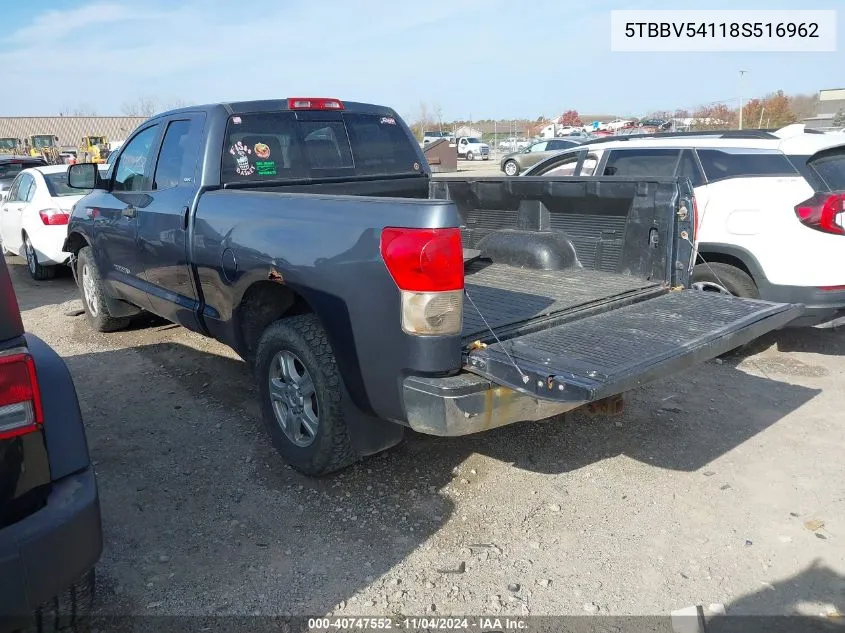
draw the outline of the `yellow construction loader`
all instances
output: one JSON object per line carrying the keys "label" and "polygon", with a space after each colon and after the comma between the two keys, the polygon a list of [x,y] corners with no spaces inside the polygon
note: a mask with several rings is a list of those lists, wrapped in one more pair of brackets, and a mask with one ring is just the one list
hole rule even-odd
{"label": "yellow construction loader", "polygon": [[101,164],[106,162],[109,152],[109,148],[108,139],[104,136],[83,136],[78,155],[79,162],[88,162]]}
{"label": "yellow construction loader", "polygon": [[0,138],[0,154],[20,154],[23,152],[21,140],[18,138],[8,137]]}
{"label": "yellow construction loader", "polygon": [[40,156],[49,164],[61,164],[63,161],[60,155],[61,151],[58,145],[58,137],[54,135],[33,135],[28,137],[28,142],[27,153],[34,157]]}

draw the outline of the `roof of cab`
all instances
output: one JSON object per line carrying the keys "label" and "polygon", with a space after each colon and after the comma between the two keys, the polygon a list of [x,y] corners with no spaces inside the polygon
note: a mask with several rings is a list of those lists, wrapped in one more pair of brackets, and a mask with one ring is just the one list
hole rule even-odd
{"label": "roof of cab", "polygon": [[[227,115],[266,112],[289,111],[288,98],[280,99],[227,102],[190,106],[167,111],[157,114],[150,118],[168,117],[177,114],[194,112],[219,113],[221,108]],[[348,101],[338,99],[344,106],[343,111],[362,114],[370,114],[396,116],[395,110],[386,106]]]}

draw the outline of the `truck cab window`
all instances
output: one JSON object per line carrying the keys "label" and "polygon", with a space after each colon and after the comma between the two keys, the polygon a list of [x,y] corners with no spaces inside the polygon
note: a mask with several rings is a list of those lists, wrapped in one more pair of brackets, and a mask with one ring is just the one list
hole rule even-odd
{"label": "truck cab window", "polygon": [[152,145],[157,136],[159,125],[153,125],[143,130],[130,140],[118,159],[112,187],[112,191],[143,191],[149,188],[148,183],[152,166]]}
{"label": "truck cab window", "polygon": [[165,189],[177,186],[182,180],[183,165],[185,157],[185,144],[190,128],[190,120],[178,120],[169,123],[160,150],[153,180],[153,190]]}
{"label": "truck cab window", "polygon": [[688,178],[692,183],[693,187],[697,187],[702,186],[705,182],[703,174],[691,150],[685,150],[682,155],[679,173],[679,177]]}

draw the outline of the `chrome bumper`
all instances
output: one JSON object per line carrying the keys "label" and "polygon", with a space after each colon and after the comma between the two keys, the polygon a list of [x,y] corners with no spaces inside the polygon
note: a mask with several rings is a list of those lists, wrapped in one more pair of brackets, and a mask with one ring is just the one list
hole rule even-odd
{"label": "chrome bumper", "polygon": [[458,436],[471,434],[521,421],[536,421],[556,416],[583,406],[587,402],[556,402],[540,400],[506,387],[499,386],[479,376],[465,372],[455,376],[443,378],[408,377],[403,381],[403,394],[408,425],[417,432],[439,436]]}

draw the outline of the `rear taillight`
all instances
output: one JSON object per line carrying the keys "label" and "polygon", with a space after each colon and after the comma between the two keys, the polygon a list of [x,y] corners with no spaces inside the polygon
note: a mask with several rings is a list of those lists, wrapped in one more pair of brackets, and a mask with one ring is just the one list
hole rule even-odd
{"label": "rear taillight", "polygon": [[288,98],[288,108],[291,110],[344,110],[343,104],[339,99],[306,97]]}
{"label": "rear taillight", "polygon": [[431,229],[403,228],[390,228],[383,229],[381,239],[381,254],[388,270],[401,292],[402,306],[401,322],[404,332],[420,335],[446,335],[459,333],[462,325],[463,291],[464,285],[463,252],[460,230],[456,228]]}
{"label": "rear taillight", "polygon": [[796,206],[795,212],[799,220],[808,227],[831,234],[845,235],[845,193],[817,193],[812,197]]}
{"label": "rear taillight", "polygon": [[65,211],[58,209],[43,209],[38,212],[41,220],[44,225],[67,225],[69,221],[69,214]]}
{"label": "rear taillight", "polygon": [[0,439],[5,439],[36,431],[43,422],[43,418],[39,388],[33,358],[23,349],[16,349],[0,356]]}
{"label": "rear taillight", "polygon": [[698,238],[699,228],[699,223],[700,219],[698,206],[697,199],[693,195],[693,213],[694,217],[693,238],[693,242],[696,243]]}

